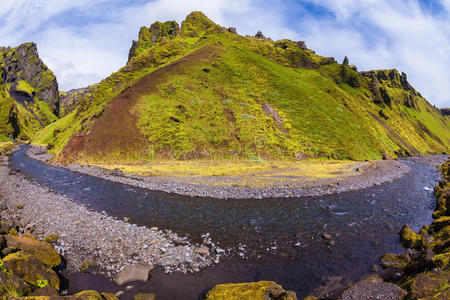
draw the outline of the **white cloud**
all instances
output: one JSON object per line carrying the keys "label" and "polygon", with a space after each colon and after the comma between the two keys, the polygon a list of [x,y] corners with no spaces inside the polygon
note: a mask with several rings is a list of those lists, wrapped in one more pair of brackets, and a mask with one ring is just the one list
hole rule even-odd
{"label": "white cloud", "polygon": [[[439,106],[450,106],[450,95],[449,91],[450,75],[450,0],[446,0],[440,3],[447,9],[434,16],[420,7],[418,1],[408,0],[404,1],[374,0],[359,1],[355,0],[310,0],[309,2],[325,6],[337,17],[334,21],[319,19],[310,16],[307,20],[308,29],[302,30],[307,43],[312,48],[325,55],[336,56],[341,59],[346,55],[350,58],[350,62],[355,64],[361,69],[396,68],[406,73],[411,84],[417,89],[432,103]],[[305,28],[305,23],[301,23],[297,28]]]}
{"label": "white cloud", "polygon": [[[277,0],[193,0],[189,1],[169,0],[155,0],[123,7],[123,1],[117,0],[0,0],[0,45],[15,45],[28,41],[36,41],[41,56],[48,66],[56,73],[61,89],[66,90],[98,82],[125,64],[132,38],[136,40],[140,26],[148,26],[155,21],[175,20],[181,22],[190,11],[199,10],[221,25],[237,27],[239,33],[253,35],[260,29],[265,35],[276,39],[285,38],[305,40],[308,46],[323,55],[336,57],[339,61],[346,55],[361,69],[396,68],[407,73],[410,81],[429,101],[439,106],[450,106],[448,86],[450,78],[450,0],[440,0],[443,8],[441,14],[435,16],[423,11],[416,0],[391,1],[387,0],[305,0],[292,2]],[[295,21],[285,16],[295,2],[308,2],[326,7],[336,18],[318,17],[303,10]],[[84,17],[92,22],[85,23],[76,16]],[[61,20],[63,15],[68,20]]]}

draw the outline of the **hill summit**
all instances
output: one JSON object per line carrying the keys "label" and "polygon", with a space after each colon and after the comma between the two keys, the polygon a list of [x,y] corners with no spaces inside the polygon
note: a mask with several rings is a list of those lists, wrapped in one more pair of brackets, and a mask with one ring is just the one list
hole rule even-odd
{"label": "hill summit", "polygon": [[79,106],[66,116],[49,126],[35,137],[34,143],[46,144],[60,161],[107,162],[145,162],[158,159],[183,159],[274,158],[301,159],[318,157],[355,160],[378,159],[403,155],[449,152],[449,122],[438,109],[429,104],[408,82],[406,75],[395,70],[383,70],[360,72],[345,59],[342,65],[329,57],[322,57],[306,47],[305,42],[286,40],[273,41],[259,32],[254,36],[241,36],[232,28],[225,28],[216,24],[200,12],[192,12],[179,26],[176,21],[156,22],[148,27],[141,27],[137,41],[133,41],[127,65],[96,85],[79,99]]}

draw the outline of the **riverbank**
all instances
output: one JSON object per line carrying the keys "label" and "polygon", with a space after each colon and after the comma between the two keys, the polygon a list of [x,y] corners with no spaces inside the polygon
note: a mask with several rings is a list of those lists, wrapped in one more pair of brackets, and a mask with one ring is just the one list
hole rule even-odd
{"label": "riverbank", "polygon": [[[118,217],[130,216],[133,222],[143,225],[132,211],[139,215],[139,210],[153,212],[143,215],[143,220],[149,220],[147,227],[161,217],[157,226],[188,234],[193,238],[210,231],[212,237],[228,249],[224,239],[231,239],[232,243],[227,243],[237,247],[240,241],[245,241],[246,255],[249,259],[231,256],[220,263],[193,274],[184,274],[180,272],[165,274],[163,268],[154,268],[150,282],[135,287],[134,291],[153,292],[162,299],[194,299],[205,293],[217,284],[229,282],[247,282],[257,280],[274,280],[289,290],[293,290],[302,298],[324,282],[335,282],[335,276],[341,278],[337,284],[351,283],[370,271],[371,265],[377,262],[380,256],[391,251],[400,251],[397,234],[403,224],[408,223],[418,229],[420,224],[429,223],[430,219],[419,216],[431,216],[434,198],[430,189],[439,181],[436,170],[421,163],[411,163],[408,158],[405,162],[413,171],[391,184],[376,186],[359,191],[316,198],[251,200],[243,201],[225,201],[214,199],[184,197],[146,191],[48,166],[24,156],[24,149],[13,154],[11,165],[30,177],[80,203],[86,203],[87,207],[100,212],[104,209],[110,214],[109,208],[117,205],[113,197],[120,203],[125,202],[125,206],[119,205]],[[104,286],[104,281],[95,281],[87,274],[70,281],[78,282],[72,292]],[[316,295],[340,295],[326,291],[317,291]],[[332,237],[331,241],[323,237],[324,231]],[[180,281],[189,287],[179,287]],[[107,206],[94,205],[99,201]],[[426,157],[433,161],[440,157]],[[128,206],[133,210],[124,212]]]}
{"label": "riverbank", "polygon": [[[362,189],[387,182],[393,181],[402,177],[411,170],[407,165],[395,160],[381,160],[383,161],[359,162],[343,162],[340,167],[338,162],[297,162],[296,168],[289,168],[275,169],[271,171],[252,172],[240,175],[226,176],[145,176],[122,172],[118,169],[109,169],[96,166],[86,166],[78,164],[73,164],[65,166],[54,164],[55,166],[67,168],[73,171],[113,181],[156,191],[160,191],[188,196],[208,197],[222,199],[247,199],[278,198],[313,196],[318,196]],[[45,148],[33,146],[26,152],[29,157],[45,162],[49,161],[52,156],[46,153]],[[311,169],[322,169],[329,169],[321,175],[317,172],[310,172]]]}
{"label": "riverbank", "polygon": [[178,272],[185,273],[198,271],[203,268],[216,262],[224,255],[223,250],[216,248],[210,239],[205,239],[205,245],[193,245],[188,239],[168,230],[162,230],[140,226],[109,216],[104,212],[96,212],[46,188],[30,181],[20,174],[8,168],[8,157],[2,157],[0,168],[0,188],[3,195],[1,218],[19,225],[22,232],[28,228],[34,228],[34,234],[41,239],[48,235],[59,234],[55,247],[62,256],[69,257],[68,270],[75,272],[90,267],[110,278],[116,278],[126,266],[147,265],[150,269],[154,265],[163,267],[166,272]]}
{"label": "riverbank", "polygon": [[[384,270],[380,273],[381,277],[377,275],[369,275],[350,287],[339,298],[343,300],[372,299],[388,299],[397,300],[408,299],[412,300],[421,299],[440,299],[445,300],[450,299],[450,172],[450,160],[438,167],[443,177],[434,188],[434,194],[438,198],[436,208],[433,214],[434,221],[429,225],[424,225],[419,233],[414,232],[408,225],[404,225],[400,233],[400,241],[405,249],[404,253],[399,254],[389,253],[380,258],[380,263]],[[421,161],[437,168],[435,160],[428,159]]]}

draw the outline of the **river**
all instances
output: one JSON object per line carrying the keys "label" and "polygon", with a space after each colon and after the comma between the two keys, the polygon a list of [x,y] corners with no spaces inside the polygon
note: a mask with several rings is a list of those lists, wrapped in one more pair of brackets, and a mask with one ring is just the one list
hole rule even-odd
{"label": "river", "polygon": [[[340,288],[370,272],[371,266],[377,263],[380,256],[388,252],[401,252],[402,248],[399,242],[398,233],[404,224],[408,224],[415,230],[431,222],[436,200],[431,190],[440,178],[435,168],[406,159],[402,161],[413,169],[409,174],[393,182],[360,190],[325,196],[281,199],[267,199],[223,200],[182,196],[160,192],[155,192],[51,166],[25,156],[25,147],[13,154],[10,167],[20,169],[22,174],[47,187],[97,211],[104,211],[110,215],[118,217],[130,217],[133,223],[150,227],[156,226],[189,236],[192,241],[199,242],[202,234],[207,234],[223,248],[232,248],[233,255],[217,265],[209,267],[195,274],[166,274],[158,268],[152,273],[152,278],[145,284],[139,284],[133,291],[151,291],[156,293],[158,299],[201,299],[205,292],[217,283],[269,280],[277,281],[286,289],[296,291],[300,299],[312,292],[333,298]],[[70,289],[74,291],[83,288],[98,288],[102,286],[112,291],[118,287],[104,282],[100,277],[78,274],[72,278]],[[330,234],[335,244],[330,250],[322,233]]]}

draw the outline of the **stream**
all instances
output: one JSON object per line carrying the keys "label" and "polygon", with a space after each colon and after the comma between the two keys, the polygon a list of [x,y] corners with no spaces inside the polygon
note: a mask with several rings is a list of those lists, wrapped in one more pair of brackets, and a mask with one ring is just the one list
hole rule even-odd
{"label": "stream", "polygon": [[[401,160],[413,169],[410,173],[396,181],[360,190],[325,196],[279,199],[265,199],[225,200],[182,196],[149,190],[114,182],[64,169],[46,165],[25,155],[27,146],[13,153],[10,165],[29,178],[96,211],[104,211],[108,214],[119,218],[130,217],[132,223],[151,227],[155,226],[188,236],[193,242],[201,242],[201,235],[207,234],[222,248],[232,249],[232,255],[220,263],[193,274],[166,274],[157,267],[152,273],[152,277],[147,283],[137,284],[132,292],[145,291],[154,292],[158,299],[202,299],[203,295],[216,284],[220,283],[271,280],[275,281],[288,290],[294,290],[300,299],[313,292],[326,298],[332,298],[345,286],[371,271],[371,267],[378,263],[379,257],[388,252],[402,252],[398,234],[403,225],[407,224],[417,231],[423,225],[431,222],[436,200],[433,194],[433,189],[440,177],[436,169],[407,159]],[[119,288],[99,276],[78,274],[70,278],[69,291],[92,288],[113,292]],[[335,244],[330,250],[322,233],[330,234]]]}

